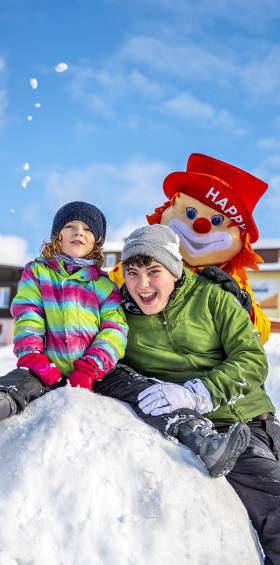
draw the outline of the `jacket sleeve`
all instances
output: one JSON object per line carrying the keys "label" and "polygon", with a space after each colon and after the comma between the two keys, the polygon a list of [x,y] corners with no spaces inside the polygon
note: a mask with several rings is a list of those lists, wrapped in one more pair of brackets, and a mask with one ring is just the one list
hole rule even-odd
{"label": "jacket sleeve", "polygon": [[100,330],[92,343],[86,350],[83,357],[92,359],[96,362],[100,369],[104,371],[104,374],[114,367],[120,358],[124,356],[127,340],[128,326],[124,312],[121,306],[121,296],[120,292],[114,284],[114,288],[100,306]]}
{"label": "jacket sleeve", "polygon": [[32,263],[28,263],[25,267],[20,281],[18,287],[17,293],[11,305],[11,313],[14,319],[14,353],[19,358],[31,352],[44,352],[45,325],[44,312],[41,293],[38,283],[33,271]]}
{"label": "jacket sleeve", "polygon": [[248,315],[234,296],[221,290],[210,307],[215,328],[225,353],[225,359],[220,363],[200,378],[210,393],[215,411],[221,404],[233,405],[239,400],[263,384],[267,376],[268,368],[266,355],[256,330],[252,324]]}

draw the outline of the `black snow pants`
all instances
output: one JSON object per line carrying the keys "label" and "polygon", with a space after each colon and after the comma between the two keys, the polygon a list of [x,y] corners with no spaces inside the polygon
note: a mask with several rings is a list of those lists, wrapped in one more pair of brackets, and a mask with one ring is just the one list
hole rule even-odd
{"label": "black snow pants", "polygon": [[[251,434],[251,439],[248,447],[244,453],[240,456],[231,472],[226,477],[241,499],[258,534],[261,545],[265,554],[265,565],[280,565],[280,448],[280,423],[272,414],[265,420],[254,420],[248,423]],[[227,430],[218,428],[219,432]]]}
{"label": "black snow pants", "polygon": [[[239,458],[233,469],[226,477],[241,499],[258,534],[265,556],[265,565],[280,565],[280,430],[280,424],[273,415],[269,415],[265,421],[256,419],[248,423],[251,433],[251,438],[249,446]],[[94,382],[94,391],[103,395],[112,397],[130,404],[139,416],[149,424],[166,434],[176,435],[175,430],[168,428],[168,421],[172,420],[171,415],[154,416],[144,414],[138,406],[137,396],[143,390],[159,380],[140,375],[133,370],[119,364],[116,369],[107,374],[103,380]],[[188,414],[188,410],[180,410],[173,414],[179,416],[179,420]],[[217,432],[227,432],[227,428],[217,428]]]}
{"label": "black snow pants", "polygon": [[[25,369],[18,368],[13,370],[6,375],[0,377],[0,392],[8,393],[12,398],[16,404],[17,408],[17,412],[22,412],[30,402],[38,398],[47,392],[66,385],[66,379],[62,379],[52,387],[44,386],[38,378],[29,371]],[[1,403],[0,406],[0,420],[2,419],[1,414]]]}

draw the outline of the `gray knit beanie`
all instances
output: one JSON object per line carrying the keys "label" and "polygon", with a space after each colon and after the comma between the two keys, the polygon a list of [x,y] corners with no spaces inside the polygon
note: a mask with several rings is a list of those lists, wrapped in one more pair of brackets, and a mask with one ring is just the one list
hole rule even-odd
{"label": "gray knit beanie", "polygon": [[96,240],[100,239],[103,244],[106,234],[106,220],[103,214],[95,205],[80,201],[75,201],[66,204],[59,209],[54,218],[51,233],[51,237],[59,233],[64,226],[69,222],[76,220],[86,223],[89,227],[94,235]]}
{"label": "gray knit beanie", "polygon": [[139,228],[135,230],[126,238],[122,252],[121,257],[122,262],[124,263],[129,259],[137,255],[142,255],[152,257],[161,264],[178,279],[181,277],[183,268],[182,258],[179,251],[179,237],[167,226],[159,224],[154,224]]}

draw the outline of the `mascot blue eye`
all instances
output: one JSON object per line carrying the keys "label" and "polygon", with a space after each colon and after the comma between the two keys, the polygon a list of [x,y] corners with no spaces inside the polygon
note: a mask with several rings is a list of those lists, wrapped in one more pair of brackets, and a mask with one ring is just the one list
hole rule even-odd
{"label": "mascot blue eye", "polygon": [[187,209],[186,207],[186,215],[189,219],[194,220],[197,216],[197,211],[196,209],[192,207],[188,207]]}
{"label": "mascot blue eye", "polygon": [[220,215],[215,215],[211,217],[211,221],[212,225],[217,226],[221,225],[222,224],[224,220],[224,216]]}

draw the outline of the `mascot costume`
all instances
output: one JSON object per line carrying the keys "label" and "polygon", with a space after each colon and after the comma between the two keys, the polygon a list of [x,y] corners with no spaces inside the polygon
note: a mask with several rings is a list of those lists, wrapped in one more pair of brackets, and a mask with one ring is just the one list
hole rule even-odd
{"label": "mascot costume", "polygon": [[[236,167],[211,157],[194,153],[188,159],[186,171],[170,173],[164,180],[163,189],[168,200],[146,218],[150,224],[160,223],[167,225],[178,234],[181,244],[180,250],[186,267],[212,280],[234,294],[249,313],[263,343],[267,341],[270,331],[270,322],[260,308],[255,299],[247,277],[247,268],[258,270],[257,263],[264,262],[252,249],[251,244],[257,241],[259,235],[257,227],[252,216],[253,209],[267,188],[267,184],[254,176]],[[121,287],[120,275],[121,269],[118,264],[113,270],[110,276]]]}

